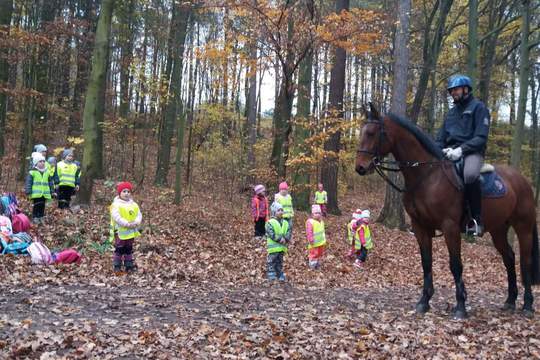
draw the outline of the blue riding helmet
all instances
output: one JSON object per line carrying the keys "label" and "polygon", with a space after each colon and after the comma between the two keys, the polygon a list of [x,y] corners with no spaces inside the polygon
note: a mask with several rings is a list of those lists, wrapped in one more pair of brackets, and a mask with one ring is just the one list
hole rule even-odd
{"label": "blue riding helmet", "polygon": [[449,77],[447,89],[449,91],[454,88],[458,87],[467,86],[471,92],[472,90],[472,84],[471,79],[467,76],[459,74]]}

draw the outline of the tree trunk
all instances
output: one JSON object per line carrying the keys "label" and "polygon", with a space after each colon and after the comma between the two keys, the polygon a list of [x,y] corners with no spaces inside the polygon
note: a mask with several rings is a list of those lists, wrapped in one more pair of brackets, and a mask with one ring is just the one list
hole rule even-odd
{"label": "tree trunk", "polygon": [[[184,44],[186,36],[190,7],[180,4],[175,1],[173,7],[173,13],[169,40],[170,52],[167,67],[173,69],[169,84],[169,95],[164,106],[162,124],[159,136],[159,145],[156,175],[153,183],[158,186],[166,186],[168,183],[168,175],[170,163],[170,158],[171,142],[180,104],[181,79],[182,75],[183,55]],[[183,141],[183,139],[178,139],[178,141]]]}
{"label": "tree trunk", "polygon": [[102,154],[102,148],[99,148],[99,134],[104,115],[105,92],[108,64],[111,22],[114,5],[115,0],[103,0],[96,33],[96,38],[92,58],[92,68],[86,96],[83,117],[84,152],[83,154],[81,186],[79,200],[83,204],[90,204],[93,186],[93,180],[98,175],[97,171],[103,166],[99,162],[103,158],[97,154]]}
{"label": "tree trunk", "polygon": [[[187,2],[183,2],[178,5],[179,17],[177,26],[179,32],[176,38],[177,43],[175,46],[173,72],[172,72],[170,93],[172,98],[172,105],[171,113],[167,115],[177,122],[177,143],[175,161],[175,185],[174,187],[175,193],[174,204],[180,204],[182,193],[182,161],[185,127],[185,115],[183,110],[183,106],[181,98],[181,90],[184,52],[184,44],[191,11],[191,3]],[[166,168],[167,170],[169,165],[167,160]],[[171,130],[171,132],[174,128],[174,123]],[[169,148],[166,152],[169,153]]]}
{"label": "tree trunk", "polygon": [[[297,157],[302,152],[308,155],[309,146],[305,143],[310,134],[309,130],[311,121],[310,116],[310,106],[313,59],[313,50],[309,52],[300,64],[298,78],[297,116],[298,120],[295,127],[294,153]],[[297,209],[307,211],[310,206],[310,190],[309,186],[310,180],[309,167],[305,164],[301,164],[296,170],[294,174],[294,185],[295,205]]]}
{"label": "tree trunk", "polygon": [[469,25],[468,34],[468,42],[467,65],[467,69],[468,75],[471,79],[472,83],[472,88],[475,89],[477,81],[477,69],[478,47],[478,0],[469,0],[469,17],[468,21]]}
{"label": "tree trunk", "polygon": [[426,25],[426,29],[424,33],[423,65],[412,106],[410,112],[410,117],[413,122],[416,123],[421,110],[423,101],[426,91],[430,74],[436,69],[438,59],[442,46],[446,21],[451,7],[453,3],[453,0],[442,0],[439,11],[439,15],[435,26],[436,27],[432,38],[430,35],[431,20]]}
{"label": "tree trunk", "polygon": [[[13,8],[13,0],[8,0],[0,2],[0,32],[5,32],[7,37],[9,37],[11,19]],[[0,159],[4,156],[5,150],[5,145],[4,141],[5,135],[5,127],[7,112],[7,95],[2,91],[0,91]],[[7,48],[0,48],[0,87],[8,87],[9,73],[9,65],[7,60],[8,52]],[[0,166],[0,177],[2,169],[1,171],[2,166]]]}
{"label": "tree trunk", "polygon": [[518,105],[518,109],[511,151],[511,157],[510,164],[519,169],[521,164],[521,157],[524,134],[524,126],[527,101],[527,95],[529,75],[529,26],[530,18],[529,14],[530,0],[523,0],[521,4],[522,6],[521,12],[522,16],[521,33],[520,56],[519,92]]}
{"label": "tree trunk", "polygon": [[[338,181],[339,155],[341,139],[341,131],[333,129],[324,145],[325,155],[321,167],[321,179],[328,195],[327,211],[332,214],[340,215],[341,213],[338,204]],[[339,47],[335,47],[334,52],[334,61],[332,65],[329,92],[329,110],[326,115],[336,119],[336,123],[343,121],[344,111],[343,101],[344,99],[345,79],[346,61],[346,52],[344,48]],[[338,14],[349,9],[349,0],[335,0],[336,12]]]}
{"label": "tree trunk", "polygon": [[[250,44],[249,53],[250,65],[248,75],[249,73],[249,87],[246,108],[247,106],[247,131],[248,135],[247,152],[247,161],[249,170],[255,170],[255,155],[254,148],[257,137],[257,58],[257,54],[256,39],[252,33],[252,40]],[[247,183],[252,183],[256,179],[250,178]]]}
{"label": "tree trunk", "polygon": [[[396,114],[401,116],[405,115],[406,109],[408,68],[409,60],[409,49],[407,45],[409,37],[409,25],[411,4],[411,0],[399,0],[398,5],[398,13],[399,19],[397,31],[395,33],[395,45],[393,71],[394,71],[392,89],[391,111]],[[377,220],[390,228],[405,229],[405,220],[401,195],[387,183],[386,189],[384,206]],[[391,172],[387,175],[394,183],[403,184],[401,173],[395,172]]]}

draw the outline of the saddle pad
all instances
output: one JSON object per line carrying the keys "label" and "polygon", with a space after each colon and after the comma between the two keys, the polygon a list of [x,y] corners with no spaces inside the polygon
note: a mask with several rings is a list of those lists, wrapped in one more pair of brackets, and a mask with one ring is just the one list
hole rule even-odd
{"label": "saddle pad", "polygon": [[481,188],[483,197],[490,198],[497,198],[505,196],[507,189],[505,184],[502,178],[495,172],[490,172],[481,174]]}

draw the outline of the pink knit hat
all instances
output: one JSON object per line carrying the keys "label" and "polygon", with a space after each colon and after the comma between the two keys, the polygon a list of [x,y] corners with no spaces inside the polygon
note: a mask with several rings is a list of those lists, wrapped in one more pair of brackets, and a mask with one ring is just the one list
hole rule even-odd
{"label": "pink knit hat", "polygon": [[280,192],[282,190],[288,190],[288,184],[284,181],[279,184],[279,188]]}
{"label": "pink knit hat", "polygon": [[311,211],[313,215],[317,213],[320,214],[321,214],[321,209],[320,205],[314,204],[313,206],[312,204]]}
{"label": "pink knit hat", "polygon": [[259,184],[254,187],[254,190],[255,194],[259,195],[260,194],[266,190],[264,186],[265,185]]}

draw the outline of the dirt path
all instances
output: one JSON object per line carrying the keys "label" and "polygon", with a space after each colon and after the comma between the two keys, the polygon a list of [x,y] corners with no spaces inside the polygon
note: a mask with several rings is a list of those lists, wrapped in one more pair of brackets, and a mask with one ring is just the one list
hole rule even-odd
{"label": "dirt path", "polygon": [[499,358],[540,356],[539,320],[526,320],[518,314],[509,315],[498,312],[498,305],[504,301],[503,293],[469,292],[471,303],[470,318],[465,321],[449,320],[449,308],[453,301],[453,288],[439,288],[433,300],[433,312],[423,317],[417,317],[412,310],[419,289],[388,287],[377,289],[331,288],[322,289],[302,288],[287,284],[236,287],[228,285],[186,283],[172,289],[132,287],[121,284],[68,286],[46,285],[30,288],[4,289],[0,304],[0,357],[60,358],[225,358],[229,356],[233,358],[353,358],[361,356],[370,358],[395,357],[415,358],[430,357]]}

